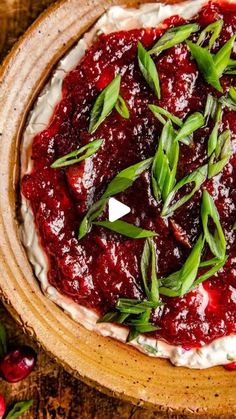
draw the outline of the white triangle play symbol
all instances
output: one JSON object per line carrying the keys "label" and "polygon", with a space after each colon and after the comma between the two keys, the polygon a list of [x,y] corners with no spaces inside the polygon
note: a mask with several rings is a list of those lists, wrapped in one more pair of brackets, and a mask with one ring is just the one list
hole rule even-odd
{"label": "white triangle play symbol", "polygon": [[114,198],[110,198],[108,203],[109,215],[109,221],[112,222],[113,222],[121,218],[127,214],[131,211],[130,207],[122,203],[116,199]]}

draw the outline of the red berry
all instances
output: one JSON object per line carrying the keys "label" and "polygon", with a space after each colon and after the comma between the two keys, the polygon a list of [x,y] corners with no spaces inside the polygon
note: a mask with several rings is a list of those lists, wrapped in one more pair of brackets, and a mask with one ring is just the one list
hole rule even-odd
{"label": "red berry", "polygon": [[25,346],[18,347],[19,348],[9,352],[1,359],[0,364],[0,372],[5,380],[11,383],[15,383],[22,380],[28,376],[34,368],[36,360],[36,354],[32,348]]}
{"label": "red berry", "polygon": [[228,364],[224,365],[224,368],[231,371],[236,370],[236,362],[235,362]]}
{"label": "red berry", "polygon": [[0,394],[0,419],[2,419],[5,413],[6,409],[5,401],[3,396]]}

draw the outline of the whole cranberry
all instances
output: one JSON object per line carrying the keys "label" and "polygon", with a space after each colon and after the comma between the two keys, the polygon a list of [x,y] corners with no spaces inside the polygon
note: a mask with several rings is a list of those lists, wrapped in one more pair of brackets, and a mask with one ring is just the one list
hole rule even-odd
{"label": "whole cranberry", "polygon": [[32,348],[26,346],[22,346],[17,349],[13,350],[9,352],[1,359],[0,364],[0,372],[5,380],[11,383],[15,383],[22,380],[28,376],[34,368],[36,361],[36,354]]}
{"label": "whole cranberry", "polygon": [[236,362],[235,362],[228,364],[224,365],[224,368],[231,371],[236,370]]}
{"label": "whole cranberry", "polygon": [[5,413],[6,409],[5,401],[3,396],[0,394],[0,419],[2,419]]}

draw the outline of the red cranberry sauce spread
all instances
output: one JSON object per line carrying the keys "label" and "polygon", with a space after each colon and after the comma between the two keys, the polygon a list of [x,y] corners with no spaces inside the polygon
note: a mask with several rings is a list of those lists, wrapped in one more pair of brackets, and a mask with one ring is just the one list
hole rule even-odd
{"label": "red cranberry sauce spread", "polygon": [[[222,96],[202,78],[185,42],[162,52],[160,56],[153,55],[159,74],[161,89],[161,100],[157,99],[140,72],[137,60],[137,41],[140,40],[146,49],[150,49],[165,30],[149,28],[118,32],[100,36],[96,42],[86,53],[79,65],[65,77],[63,84],[63,97],[56,109],[48,127],[34,138],[32,148],[33,170],[22,179],[22,193],[30,201],[42,246],[48,259],[48,279],[50,284],[79,304],[95,310],[101,315],[114,308],[118,298],[145,298],[140,270],[140,261],[144,243],[143,239],[131,239],[95,225],[82,240],[77,240],[80,222],[92,204],[100,198],[110,180],[120,171],[129,166],[154,155],[162,127],[160,123],[148,108],[147,104],[157,104],[182,119],[196,111],[204,112],[207,95],[212,92],[215,98]],[[154,310],[153,323],[161,327],[152,335],[170,343],[188,348],[201,346],[223,336],[236,333],[236,258],[234,222],[236,218],[236,183],[235,179],[236,155],[233,155],[221,173],[203,184],[213,197],[227,241],[227,262],[220,271],[197,288],[182,297],[174,298],[163,297],[164,305]],[[126,191],[115,197],[131,208],[131,213],[124,217],[125,221],[159,233],[154,239],[156,244],[158,276],[165,276],[181,268],[201,231],[200,210],[202,188],[184,205],[174,212],[173,216],[164,219],[160,216],[162,205],[153,198],[149,171],[142,174]],[[130,119],[125,119],[114,109],[93,135],[88,133],[89,120],[92,107],[98,95],[113,79],[116,74],[121,74],[121,94],[130,109]],[[190,146],[180,143],[180,157],[177,174],[177,181],[207,162],[207,140],[214,124],[210,121],[208,125],[194,132],[194,143]],[[213,21],[224,19],[224,26],[212,52],[217,51],[236,31],[236,5],[210,3],[202,8],[195,20],[204,28]],[[104,139],[103,145],[96,154],[80,163],[63,169],[53,169],[49,166],[58,158],[98,138]],[[220,130],[230,129],[232,144],[235,150],[236,128],[236,115],[232,110],[225,108]],[[232,85],[236,86],[235,75],[222,75],[221,82],[224,92]],[[186,23],[176,16],[165,21],[166,28]],[[106,211],[99,220],[108,219]]]}

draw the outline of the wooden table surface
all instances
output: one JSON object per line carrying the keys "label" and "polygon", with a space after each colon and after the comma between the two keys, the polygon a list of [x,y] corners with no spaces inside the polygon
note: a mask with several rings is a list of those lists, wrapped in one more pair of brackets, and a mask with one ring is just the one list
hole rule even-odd
{"label": "wooden table surface", "polygon": [[[9,343],[12,345],[23,343],[34,347],[38,353],[38,360],[36,369],[28,378],[20,383],[12,385],[7,383],[0,379],[0,393],[4,395],[8,404],[12,403],[19,400],[34,399],[34,405],[30,412],[26,413],[24,417],[36,419],[47,418],[66,418],[70,419],[79,418],[97,418],[101,419],[120,418],[124,419],[129,418],[148,418],[161,417],[153,412],[148,412],[138,407],[132,406],[131,404],[108,397],[89,387],[76,379],[66,372],[54,362],[49,357],[44,351],[36,348],[30,337],[24,335],[17,324],[0,303],[0,320],[5,324],[9,338]],[[0,63],[14,43],[40,13],[43,10],[55,1],[49,0],[0,0]]]}

